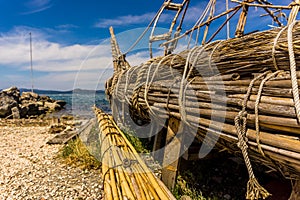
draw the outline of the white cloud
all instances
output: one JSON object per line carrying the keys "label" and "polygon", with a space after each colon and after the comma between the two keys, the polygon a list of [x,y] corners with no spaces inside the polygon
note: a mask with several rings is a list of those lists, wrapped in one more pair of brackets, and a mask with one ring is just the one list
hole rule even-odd
{"label": "white cloud", "polygon": [[56,28],[61,29],[70,29],[79,28],[79,26],[72,24],[64,24],[56,26]]}
{"label": "white cloud", "polygon": [[32,0],[30,1],[29,1],[25,4],[29,7],[43,7],[48,5],[51,1],[52,0]]}
{"label": "white cloud", "polygon": [[[74,84],[75,78],[77,73],[86,74],[85,76],[81,76],[80,80],[85,81],[84,86],[87,87],[93,83],[88,76],[99,72],[100,69],[113,68],[108,64],[112,62],[110,46],[109,42],[96,45],[87,45],[81,44],[63,45],[59,43],[52,42],[48,40],[48,35],[40,30],[32,29],[28,27],[15,27],[12,31],[5,33],[0,33],[0,65],[8,70],[2,76],[4,83],[0,85],[3,87],[9,83],[11,86],[15,82],[19,87],[30,86],[30,76],[28,76],[30,69],[30,47],[29,32],[32,32],[33,62],[34,77],[36,88],[51,89],[55,86],[55,88],[68,89],[72,89]],[[25,72],[27,74],[21,74]]]}
{"label": "white cloud", "polygon": [[9,65],[24,69],[28,69],[30,52],[29,32],[32,32],[33,62],[37,71],[43,71],[47,72],[52,71],[73,71],[78,70],[82,63],[86,58],[85,66],[89,69],[99,68],[100,63],[107,63],[110,58],[110,48],[109,44],[95,45],[85,45],[75,44],[67,46],[64,46],[58,43],[48,41],[46,35],[35,30],[31,30],[28,28],[23,28],[19,27],[8,33],[1,34],[0,41],[0,65]]}
{"label": "white cloud", "polygon": [[114,19],[100,19],[98,23],[95,24],[95,27],[102,28],[106,28],[110,26],[115,26],[113,27],[119,26],[123,26],[135,24],[140,24],[150,22],[149,18],[150,19],[153,18],[155,15],[155,13],[151,13],[146,13],[142,15],[132,15],[120,16]]}
{"label": "white cloud", "polygon": [[24,15],[31,14],[39,12],[41,12],[48,9],[52,7],[51,0],[31,0],[27,2],[26,1],[25,6],[30,10],[23,13],[22,14]]}
{"label": "white cloud", "polygon": [[[150,23],[151,19],[155,16],[155,12],[150,12],[140,15],[130,15],[120,16],[116,18],[112,19],[100,19],[95,25],[95,27],[102,28],[106,28],[110,26],[117,27],[121,26],[136,25],[141,25],[145,26],[145,24]],[[201,3],[196,6],[193,6],[189,8],[185,18],[186,23],[187,22],[196,22],[196,21],[204,9],[205,3]],[[166,11],[168,12],[163,12],[161,16],[160,15],[159,23],[171,23],[175,15],[175,12]]]}
{"label": "white cloud", "polygon": [[[45,30],[34,29],[29,27],[16,27],[12,30],[5,33],[0,33],[0,67],[1,65],[0,84],[0,88],[14,86],[31,88],[30,71],[30,51],[29,32],[32,32],[33,59],[33,65],[34,85],[36,89],[53,89],[68,90],[74,88],[96,89],[94,88],[104,89],[104,83],[112,75],[113,71],[111,52],[110,41],[106,40],[97,45],[74,44],[70,45],[63,45],[59,43],[50,41],[49,32]],[[132,66],[140,64],[149,59],[148,43],[143,44],[128,55],[127,59]],[[124,32],[116,35],[119,40],[120,44],[129,43],[130,46],[132,41],[124,40],[129,37],[135,37],[135,33],[140,30],[133,30]]]}

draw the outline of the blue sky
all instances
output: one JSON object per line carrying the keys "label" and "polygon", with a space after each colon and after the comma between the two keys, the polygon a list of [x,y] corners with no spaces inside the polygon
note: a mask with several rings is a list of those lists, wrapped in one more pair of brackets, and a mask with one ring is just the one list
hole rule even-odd
{"label": "blue sky", "polygon": [[[108,27],[113,25],[123,51],[129,47],[148,24],[163,2],[163,0],[145,1],[128,0],[124,1],[117,0],[113,1],[85,0],[72,1],[68,0],[0,0],[1,4],[0,11],[0,88],[5,88],[13,86],[31,88],[29,41],[29,33],[32,33],[33,50],[34,88],[41,89],[69,90],[75,87],[90,89],[103,89],[104,82],[112,73]],[[185,30],[191,28],[205,7],[208,1],[192,0],[183,28]],[[246,31],[266,29],[273,21],[267,17],[256,17],[263,11],[253,8],[249,17],[251,22],[247,24]],[[137,64],[148,59],[149,55],[144,51],[135,51],[128,56],[129,63]],[[168,28],[172,13],[165,13],[158,27]],[[225,0],[217,2],[217,13],[224,10]],[[145,50],[149,44],[145,41],[137,48]],[[222,31],[217,39],[225,38],[225,31]],[[217,22],[212,25],[212,31],[221,23]],[[235,27],[231,25],[231,35]],[[285,0],[283,4],[288,5],[289,1]],[[271,2],[281,2],[277,0]]]}

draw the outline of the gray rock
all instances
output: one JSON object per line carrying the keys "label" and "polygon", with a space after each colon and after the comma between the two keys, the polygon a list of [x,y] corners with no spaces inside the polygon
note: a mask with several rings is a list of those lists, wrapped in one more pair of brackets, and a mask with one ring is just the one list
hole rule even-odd
{"label": "gray rock", "polygon": [[49,109],[49,111],[57,111],[61,109],[61,106],[55,102],[53,103],[49,102],[45,102],[44,105],[45,107]]}
{"label": "gray rock", "polygon": [[18,106],[18,102],[14,99],[14,97],[6,95],[3,93],[1,94],[0,95],[0,117],[6,117],[10,115],[11,113],[11,108]]}
{"label": "gray rock", "polygon": [[40,101],[47,102],[52,102],[55,101],[48,96],[42,95],[41,95],[40,97]]}
{"label": "gray rock", "polygon": [[29,109],[26,104],[24,105],[20,105],[20,116],[21,118],[25,118],[29,116],[26,114],[28,113],[28,109]]}
{"label": "gray rock", "polygon": [[9,104],[5,104],[5,105],[0,106],[0,117],[4,118],[10,115],[11,109],[10,110],[11,106]]}
{"label": "gray rock", "polygon": [[229,200],[231,199],[231,196],[229,194],[225,194],[224,197],[224,199]]}
{"label": "gray rock", "polygon": [[20,115],[19,108],[18,107],[14,107],[10,110],[12,111],[12,115],[13,119],[20,119]]}
{"label": "gray rock", "polygon": [[27,100],[28,101],[38,101],[39,99],[40,98],[38,94],[31,92],[23,92],[20,99],[21,99],[21,101]]}
{"label": "gray rock", "polygon": [[62,108],[66,105],[66,102],[62,100],[56,100],[56,102],[59,106],[60,104],[61,109]]}
{"label": "gray rock", "polygon": [[20,92],[17,87],[10,87],[10,88],[2,90],[2,92],[0,92],[6,96],[9,96],[14,98],[15,101],[19,102],[20,94]]}
{"label": "gray rock", "polygon": [[58,101],[52,99],[48,96],[41,96],[33,92],[24,92],[20,96],[20,91],[15,87],[11,87],[0,92],[0,118],[4,118],[8,117],[13,118],[28,118],[32,116],[39,116],[47,113],[48,112],[52,112],[60,110],[66,105],[65,101],[58,100]]}

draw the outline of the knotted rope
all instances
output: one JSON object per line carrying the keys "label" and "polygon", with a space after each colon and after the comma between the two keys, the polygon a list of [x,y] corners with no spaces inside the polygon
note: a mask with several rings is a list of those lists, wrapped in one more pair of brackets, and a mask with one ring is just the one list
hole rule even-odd
{"label": "knotted rope", "polygon": [[244,159],[249,175],[249,180],[247,184],[246,200],[247,199],[253,200],[261,198],[265,199],[269,196],[270,196],[269,192],[260,185],[255,177],[251,163],[249,157],[247,149],[248,149],[246,132],[247,117],[247,113],[246,109],[248,100],[251,93],[251,91],[255,81],[260,79],[270,72],[271,71],[267,71],[253,79],[250,83],[245,97],[243,102],[242,109],[235,118],[234,120],[238,138],[238,142],[237,144],[240,149],[241,149]]}

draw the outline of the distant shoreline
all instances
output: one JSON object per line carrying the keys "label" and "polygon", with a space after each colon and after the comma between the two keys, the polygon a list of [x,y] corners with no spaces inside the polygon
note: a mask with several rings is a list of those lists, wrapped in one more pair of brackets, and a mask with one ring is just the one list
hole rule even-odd
{"label": "distant shoreline", "polygon": [[[94,90],[78,89],[64,91],[56,90],[48,90],[34,89],[33,91],[38,94],[70,94],[74,93],[83,94],[92,94],[96,93],[99,94],[103,94],[106,92],[103,90]],[[23,88],[21,88],[19,89],[21,93],[24,92],[31,92],[31,89]]]}

